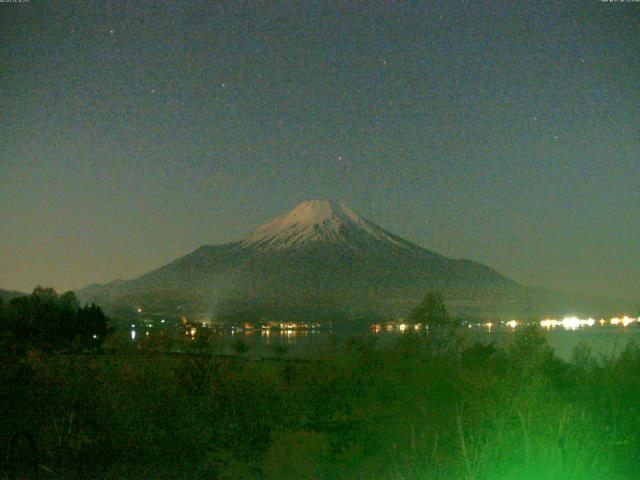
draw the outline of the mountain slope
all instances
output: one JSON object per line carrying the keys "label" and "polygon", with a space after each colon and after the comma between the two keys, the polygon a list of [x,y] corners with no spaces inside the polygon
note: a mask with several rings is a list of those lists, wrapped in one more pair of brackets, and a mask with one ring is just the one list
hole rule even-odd
{"label": "mountain slope", "polygon": [[28,295],[26,293],[15,291],[11,291],[0,289],[0,300],[7,302],[16,297],[24,296]]}
{"label": "mountain slope", "polygon": [[241,239],[224,245],[200,247],[191,253],[136,279],[89,287],[78,293],[85,300],[99,302],[107,307],[131,308],[140,303],[153,309],[168,311],[180,306],[181,310],[224,319],[263,318],[348,318],[405,315],[427,290],[442,290],[453,313],[482,317],[509,316],[523,312],[532,312],[555,301],[552,293],[519,285],[486,266],[476,262],[448,258],[395,236],[341,204],[312,200],[301,204],[290,212],[260,227]]}

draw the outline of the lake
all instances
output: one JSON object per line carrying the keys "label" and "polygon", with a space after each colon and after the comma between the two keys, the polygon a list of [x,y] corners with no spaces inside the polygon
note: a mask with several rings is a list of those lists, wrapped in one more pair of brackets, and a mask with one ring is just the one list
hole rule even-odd
{"label": "lake", "polygon": [[[286,355],[290,357],[310,357],[329,342],[339,342],[350,335],[338,334],[323,330],[277,330],[265,331],[256,330],[239,332],[222,336],[223,353],[234,354],[233,344],[239,339],[250,347],[248,354],[252,356],[275,356],[276,345],[286,348]],[[562,359],[569,360],[575,347],[582,344],[590,348],[595,357],[616,355],[620,353],[631,340],[640,344],[640,326],[636,324],[628,327],[607,325],[603,326],[598,325],[570,330],[559,328],[545,329],[544,333],[548,343]],[[498,345],[506,343],[517,332],[517,328],[507,328],[489,329],[484,326],[474,326],[462,330],[468,338],[484,343],[494,342]],[[380,344],[387,344],[405,333],[396,330],[391,332],[383,331],[377,334],[372,331],[360,335],[375,335]]]}

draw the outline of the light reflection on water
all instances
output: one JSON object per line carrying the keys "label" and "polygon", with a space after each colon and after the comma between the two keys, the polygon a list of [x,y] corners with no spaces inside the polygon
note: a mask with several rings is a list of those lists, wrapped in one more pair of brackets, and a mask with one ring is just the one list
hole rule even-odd
{"label": "light reflection on water", "polygon": [[[313,357],[332,344],[340,345],[346,337],[369,335],[375,337],[378,344],[387,345],[403,335],[423,332],[427,329],[421,324],[408,324],[400,321],[383,324],[375,324],[360,333],[339,333],[312,325],[302,324],[304,328],[287,324],[280,324],[280,329],[267,326],[255,328],[251,326],[233,327],[223,333],[203,324],[199,325],[185,323],[181,335],[186,335],[195,345],[207,335],[213,335],[215,351],[232,355],[237,351],[238,341],[250,347],[247,356],[256,357],[276,356],[305,357]],[[607,320],[581,319],[577,317],[566,317],[560,320],[552,319],[545,319],[539,322],[543,330],[548,343],[562,359],[568,360],[571,358],[574,348],[582,344],[590,349],[596,358],[619,354],[631,340],[640,344],[640,319],[624,316]],[[497,347],[504,344],[526,324],[518,320],[466,324],[460,331],[471,342],[478,341],[484,343],[495,342]],[[137,343],[136,328],[146,330],[144,338],[149,336],[149,328],[162,336],[166,335],[171,336],[170,332],[162,329],[158,330],[149,322],[144,325],[131,324],[131,341]]]}
{"label": "light reflection on water", "polygon": [[[619,354],[632,339],[640,345],[640,326],[636,325],[626,328],[607,325],[601,326],[597,324],[593,327],[587,327],[574,329],[556,328],[543,329],[547,342],[561,358],[567,360],[571,358],[574,348],[582,344],[590,348],[595,357],[615,355]],[[252,354],[258,356],[271,355],[275,346],[285,346],[287,356],[313,356],[319,348],[331,341],[339,342],[350,335],[322,330],[296,330],[280,331],[267,331],[228,335],[229,345],[235,339],[239,338],[251,347]],[[498,346],[509,341],[518,329],[482,325],[461,330],[469,340],[485,343],[494,342]],[[366,334],[375,336],[380,345],[388,344],[406,333],[408,329],[389,331],[375,328]]]}

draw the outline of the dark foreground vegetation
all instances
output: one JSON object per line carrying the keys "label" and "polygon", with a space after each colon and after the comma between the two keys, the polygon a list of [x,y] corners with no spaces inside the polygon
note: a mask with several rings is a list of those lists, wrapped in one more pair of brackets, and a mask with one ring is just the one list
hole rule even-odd
{"label": "dark foreground vegetation", "polygon": [[640,468],[640,348],[630,345],[617,359],[594,359],[582,348],[568,364],[557,358],[536,329],[516,333],[504,348],[468,343],[446,324],[423,335],[405,335],[389,346],[379,346],[371,336],[326,342],[309,360],[288,358],[284,352],[279,358],[260,360],[204,353],[178,354],[138,349],[127,343],[109,339],[102,349],[48,349],[35,346],[9,351],[5,335],[0,363],[0,444],[4,478],[34,478],[31,438],[38,449],[38,478],[171,479],[530,479],[636,479]]}

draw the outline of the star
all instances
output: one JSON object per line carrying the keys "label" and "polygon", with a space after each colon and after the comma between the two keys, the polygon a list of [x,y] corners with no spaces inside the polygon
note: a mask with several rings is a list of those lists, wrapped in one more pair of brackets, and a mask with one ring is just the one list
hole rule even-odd
{"label": "star", "polygon": [[338,161],[342,161],[343,157],[342,156],[338,156],[337,159]]}
{"label": "star", "polygon": [[112,36],[115,32],[113,29],[110,29],[109,32]]}

